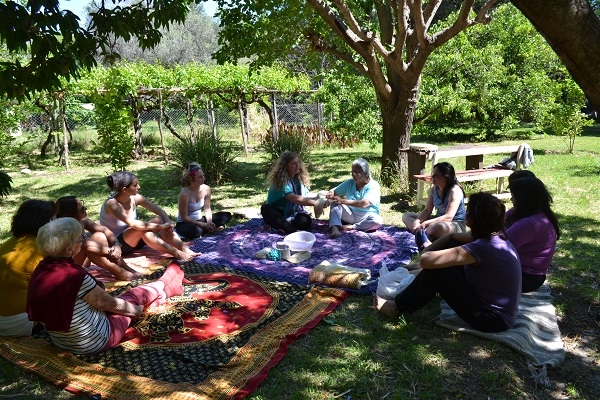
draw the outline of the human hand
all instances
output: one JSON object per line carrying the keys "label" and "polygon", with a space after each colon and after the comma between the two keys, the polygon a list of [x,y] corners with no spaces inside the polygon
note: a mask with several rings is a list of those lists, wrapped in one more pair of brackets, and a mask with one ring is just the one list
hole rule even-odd
{"label": "human hand", "polygon": [[110,247],[108,257],[109,258],[115,261],[119,260],[122,256],[122,250],[120,245],[116,244],[114,244],[114,245]]}
{"label": "human hand", "polygon": [[144,311],[144,307],[140,305],[133,305],[134,309],[132,317],[131,316],[132,320],[136,320],[140,318],[142,315]]}

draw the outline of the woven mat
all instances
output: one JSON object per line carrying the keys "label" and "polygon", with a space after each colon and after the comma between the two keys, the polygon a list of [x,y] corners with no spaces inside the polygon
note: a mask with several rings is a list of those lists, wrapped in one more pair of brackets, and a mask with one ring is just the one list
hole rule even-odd
{"label": "woven mat", "polygon": [[544,285],[534,292],[522,294],[516,322],[512,328],[506,331],[497,333],[487,333],[478,331],[472,328],[465,322],[442,300],[440,305],[441,309],[440,319],[437,323],[442,326],[456,331],[469,333],[484,338],[502,343],[524,355],[529,361],[531,365],[532,375],[536,375],[534,368],[543,369],[543,373],[533,378],[540,384],[548,385],[545,375],[545,367],[558,367],[565,359],[564,344],[561,338],[554,307],[551,302],[552,298],[548,285]]}
{"label": "woven mat", "polygon": [[[225,267],[208,266],[187,262],[183,267],[187,275],[199,283],[186,285],[184,294],[173,298],[165,305],[154,309],[130,327],[122,343],[114,349],[94,355],[76,356],[52,346],[45,332],[26,338],[0,338],[0,355],[17,365],[71,391],[92,394],[101,394],[103,398],[114,399],[148,398],[159,399],[218,399],[241,398],[253,391],[266,377],[268,372],[285,354],[289,345],[312,328],[349,295],[338,289],[319,288],[282,282],[243,271],[233,271]],[[112,294],[116,295],[141,282],[111,287]],[[162,275],[162,269],[158,269],[147,278],[151,280]]]}

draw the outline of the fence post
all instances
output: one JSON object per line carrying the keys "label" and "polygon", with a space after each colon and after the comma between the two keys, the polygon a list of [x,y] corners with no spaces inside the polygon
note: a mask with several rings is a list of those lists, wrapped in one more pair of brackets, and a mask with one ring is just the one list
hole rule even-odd
{"label": "fence post", "polygon": [[66,116],[65,103],[64,99],[65,93],[63,92],[58,94],[59,100],[59,110],[62,128],[64,149],[63,153],[65,164],[65,168],[68,173],[70,170],[69,161],[68,138],[68,134],[66,122]]}
{"label": "fence post", "polygon": [[239,96],[237,101],[238,111],[240,122],[241,132],[242,136],[245,155],[247,158],[248,154],[248,149],[246,137],[245,132],[245,127],[242,107],[242,103],[241,96]]}
{"label": "fence post", "polygon": [[272,101],[273,105],[272,109],[273,115],[273,122],[274,120],[273,127],[273,138],[275,141],[279,139],[278,122],[277,106],[276,99],[276,94],[274,91],[272,94]]}
{"label": "fence post", "polygon": [[158,126],[161,143],[162,148],[163,152],[163,156],[165,164],[166,166],[168,163],[168,158],[164,139],[164,135],[162,129],[162,116],[163,110],[162,91],[160,88],[158,91],[159,98],[158,101],[159,105]]}
{"label": "fence post", "polygon": [[317,102],[317,123],[318,131],[319,145],[322,145],[322,121],[321,104],[318,100]]}

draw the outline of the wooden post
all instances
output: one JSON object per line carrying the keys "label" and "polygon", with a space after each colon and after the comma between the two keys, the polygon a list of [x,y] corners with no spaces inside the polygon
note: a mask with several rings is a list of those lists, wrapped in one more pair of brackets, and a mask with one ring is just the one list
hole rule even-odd
{"label": "wooden post", "polygon": [[274,120],[272,131],[273,138],[275,141],[279,139],[278,124],[277,104],[276,103],[276,94],[274,91],[272,94],[272,102],[273,122]]}
{"label": "wooden post", "polygon": [[237,101],[238,111],[240,122],[241,132],[242,136],[245,155],[247,158],[248,154],[248,147],[245,132],[243,112],[242,107],[242,103],[241,96],[240,96]]}
{"label": "wooden post", "polygon": [[63,153],[65,164],[65,168],[68,173],[70,170],[69,160],[68,139],[68,132],[66,124],[66,118],[65,103],[64,98],[65,94],[64,92],[59,94],[59,111],[62,125],[63,139],[64,150]]}
{"label": "wooden post", "polygon": [[317,102],[317,119],[318,135],[319,145],[322,145],[323,138],[322,131],[322,121],[321,104],[318,100]]}
{"label": "wooden post", "polygon": [[163,156],[165,165],[169,164],[168,163],[168,158],[164,139],[164,135],[162,129],[162,116],[163,110],[162,91],[160,88],[158,91],[159,98],[158,101],[159,109],[159,113],[157,123],[158,121],[158,128],[161,142],[161,146],[163,151]]}

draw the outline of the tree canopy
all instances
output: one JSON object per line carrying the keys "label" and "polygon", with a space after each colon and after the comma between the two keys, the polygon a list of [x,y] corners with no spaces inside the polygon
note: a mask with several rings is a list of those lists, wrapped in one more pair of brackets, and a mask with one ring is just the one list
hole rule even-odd
{"label": "tree canopy", "polygon": [[149,0],[134,2],[123,0],[102,1],[97,9],[91,10],[86,26],[82,26],[79,17],[70,11],[61,8],[59,0],[29,0],[24,4],[11,0],[0,2],[0,44],[5,45],[10,57],[0,63],[0,96],[21,99],[37,91],[52,90],[61,87],[61,77],[68,79],[79,76],[82,69],[88,69],[97,65],[98,55],[108,60],[119,58],[110,44],[116,39],[136,40],[142,49],[152,48],[159,43],[162,37],[161,29],[169,26],[173,23],[182,23],[187,16],[190,4],[203,0]]}
{"label": "tree canopy", "polygon": [[406,153],[401,152],[408,147],[421,81],[422,70],[431,54],[466,28],[489,22],[488,11],[496,4],[497,0],[482,1],[462,0],[457,11],[446,26],[435,25],[442,0],[426,2],[405,0],[389,1],[377,0],[371,1],[275,0],[268,2],[218,0],[220,8],[218,14],[221,21],[220,49],[216,54],[218,62],[235,61],[240,57],[250,58],[257,65],[274,61],[290,53],[291,49],[299,45],[324,54],[351,66],[362,74],[371,82],[381,112],[383,152],[382,157],[382,180],[386,183],[391,183],[395,176],[406,177]]}

